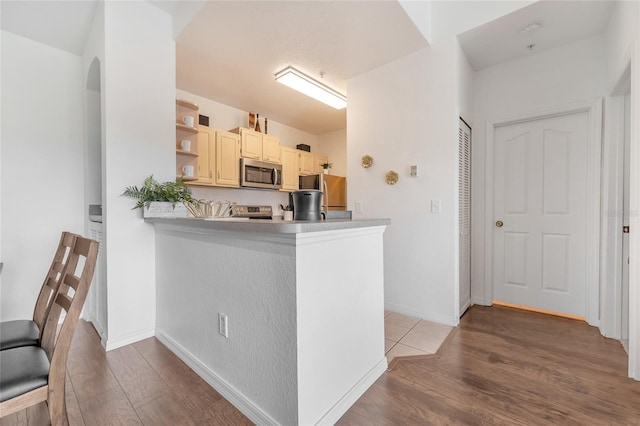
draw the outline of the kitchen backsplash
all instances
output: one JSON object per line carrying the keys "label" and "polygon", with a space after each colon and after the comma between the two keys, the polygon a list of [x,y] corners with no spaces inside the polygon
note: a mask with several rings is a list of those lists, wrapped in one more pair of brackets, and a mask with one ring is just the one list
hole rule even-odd
{"label": "kitchen backsplash", "polygon": [[272,207],[274,215],[282,215],[279,204],[288,205],[288,193],[272,190],[238,189],[231,188],[199,187],[191,186],[193,196],[198,199],[203,199],[211,201],[230,201],[238,204],[257,205],[268,205]]}

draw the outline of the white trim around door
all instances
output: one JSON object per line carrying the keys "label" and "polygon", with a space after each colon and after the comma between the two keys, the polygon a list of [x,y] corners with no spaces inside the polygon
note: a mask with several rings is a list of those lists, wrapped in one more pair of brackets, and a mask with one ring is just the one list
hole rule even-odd
{"label": "white trim around door", "polygon": [[588,113],[587,193],[587,250],[586,317],[587,322],[591,325],[597,326],[599,322],[600,231],[601,165],[602,133],[602,98],[551,108],[528,114],[486,121],[485,135],[486,150],[485,187],[485,252],[484,265],[485,269],[484,290],[485,301],[489,302],[493,300],[493,255],[494,214],[493,210],[494,200],[494,136],[496,127],[570,114],[584,112]]}
{"label": "white trim around door", "polygon": [[[629,377],[640,380],[640,239],[639,235],[640,225],[640,183],[640,28],[638,28],[636,40],[631,50],[632,54],[631,61],[630,136],[630,217],[629,254],[630,258],[629,273],[629,367],[628,371]],[[640,8],[638,8],[638,17],[640,20]]]}

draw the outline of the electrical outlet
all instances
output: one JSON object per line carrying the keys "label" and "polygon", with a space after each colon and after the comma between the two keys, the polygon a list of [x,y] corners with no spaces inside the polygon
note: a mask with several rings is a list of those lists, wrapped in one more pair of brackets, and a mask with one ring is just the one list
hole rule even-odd
{"label": "electrical outlet", "polygon": [[218,314],[219,326],[219,333],[226,338],[228,338],[228,319],[227,315],[220,313]]}
{"label": "electrical outlet", "polygon": [[358,201],[356,201],[355,204],[355,212],[358,213],[362,213],[363,209],[363,205],[362,202]]}

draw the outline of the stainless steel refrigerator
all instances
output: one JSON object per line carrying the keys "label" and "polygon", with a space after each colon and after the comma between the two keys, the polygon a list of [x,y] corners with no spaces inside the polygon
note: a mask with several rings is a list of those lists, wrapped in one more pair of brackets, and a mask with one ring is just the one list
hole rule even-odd
{"label": "stainless steel refrigerator", "polygon": [[323,210],[346,210],[346,178],[341,176],[337,176],[325,174],[315,174],[317,175],[299,176],[299,190],[307,190],[311,189],[323,191],[322,206]]}

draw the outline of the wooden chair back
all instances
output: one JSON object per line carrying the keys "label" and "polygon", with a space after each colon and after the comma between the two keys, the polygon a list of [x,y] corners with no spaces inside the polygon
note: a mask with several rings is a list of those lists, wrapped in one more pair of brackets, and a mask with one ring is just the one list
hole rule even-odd
{"label": "wooden chair back", "polygon": [[[91,283],[97,259],[99,242],[82,237],[77,237],[72,251],[69,257],[68,265],[64,274],[48,315],[40,345],[46,352],[51,364],[49,375],[49,390],[48,403],[50,416],[54,424],[54,419],[66,416],[65,397],[65,387],[66,365],[71,342]],[[66,315],[59,331],[57,327],[62,311],[65,311]]]}
{"label": "wooden chair back", "polygon": [[42,338],[43,329],[56,292],[57,291],[73,246],[78,235],[70,232],[62,232],[59,244],[37,299],[34,310],[33,319],[40,331],[40,338]]}
{"label": "wooden chair back", "polygon": [[[46,385],[29,391],[0,403],[0,417],[6,416],[46,400],[51,424],[55,426],[69,423],[66,412],[65,393],[66,365],[71,342],[91,283],[97,260],[99,242],[76,235],[71,249],[67,256],[63,272],[56,292],[53,297],[52,302],[44,326],[39,350],[44,351],[49,361],[48,381]],[[61,327],[58,330],[58,323],[63,310],[66,314]],[[7,353],[25,348],[8,349]]]}
{"label": "wooden chair back", "polygon": [[[45,324],[40,346],[46,351],[51,361],[58,347],[62,345],[60,352],[69,352],[63,348],[69,346],[91,283],[97,259],[98,247],[98,242],[84,237],[77,236],[72,250],[68,258],[66,269],[60,281],[59,286],[52,303]],[[58,334],[58,324],[63,310],[66,314]]]}

